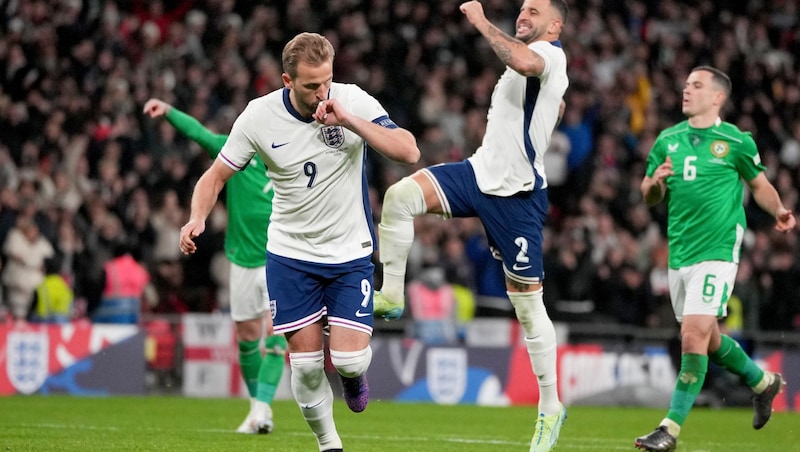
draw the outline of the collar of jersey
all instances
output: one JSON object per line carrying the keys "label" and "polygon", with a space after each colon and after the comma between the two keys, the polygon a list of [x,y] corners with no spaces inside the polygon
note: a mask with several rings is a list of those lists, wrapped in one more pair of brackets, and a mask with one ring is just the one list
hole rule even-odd
{"label": "collar of jersey", "polygon": [[290,114],[298,120],[302,122],[309,123],[314,121],[313,117],[305,118],[295,109],[291,103],[289,95],[290,89],[283,87],[283,100],[285,107]]}

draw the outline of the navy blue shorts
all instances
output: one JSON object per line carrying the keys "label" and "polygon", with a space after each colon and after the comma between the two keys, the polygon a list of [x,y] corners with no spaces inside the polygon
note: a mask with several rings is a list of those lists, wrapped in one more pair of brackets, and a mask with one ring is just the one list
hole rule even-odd
{"label": "navy blue shorts", "polygon": [[433,176],[432,181],[446,198],[446,203],[442,202],[445,217],[479,217],[486,231],[489,245],[501,255],[505,274],[511,279],[524,284],[540,284],[544,278],[542,251],[543,229],[548,210],[548,197],[546,189],[518,193],[508,197],[503,197],[485,194],[480,191],[471,164],[466,161],[437,165],[424,169]]}
{"label": "navy blue shorts", "polygon": [[359,330],[371,335],[373,328],[373,280],[374,266],[369,256],[349,262],[338,264],[316,263],[288,258],[268,253],[267,262],[267,283],[275,333],[280,334],[297,330],[316,322],[326,314],[329,324]]}

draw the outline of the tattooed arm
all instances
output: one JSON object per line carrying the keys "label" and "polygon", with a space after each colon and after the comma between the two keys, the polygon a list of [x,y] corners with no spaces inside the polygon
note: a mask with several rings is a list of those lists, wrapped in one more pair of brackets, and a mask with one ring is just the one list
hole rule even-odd
{"label": "tattooed arm", "polygon": [[460,9],[481,34],[488,40],[493,50],[503,63],[520,74],[528,77],[542,75],[545,63],[543,58],[531,49],[523,42],[505,33],[490,22],[485,16],[481,3],[477,1],[469,1],[461,5]]}

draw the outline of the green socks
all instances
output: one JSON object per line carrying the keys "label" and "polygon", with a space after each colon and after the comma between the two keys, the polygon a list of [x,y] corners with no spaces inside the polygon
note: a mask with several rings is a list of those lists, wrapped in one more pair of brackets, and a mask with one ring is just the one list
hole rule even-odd
{"label": "green socks", "polygon": [[716,351],[709,354],[709,359],[714,363],[726,370],[740,377],[752,388],[757,386],[764,376],[764,371],[758,367],[752,359],[746,354],[737,341],[725,335],[721,335],[721,347]]}
{"label": "green socks", "polygon": [[257,390],[255,396],[257,400],[270,404],[274,397],[277,387],[280,382],[284,367],[287,342],[284,336],[280,335],[274,335],[266,338],[265,342],[266,354],[261,362],[257,377]]}
{"label": "green socks", "polygon": [[680,426],[683,424],[704,384],[709,358],[703,355],[687,353],[682,355],[681,360],[681,366],[672,397],[669,410],[666,417]]}
{"label": "green socks", "polygon": [[703,386],[709,360],[726,370],[741,377],[750,387],[755,388],[764,380],[765,374],[744,351],[737,342],[728,336],[722,334],[720,348],[708,356],[688,353],[682,354],[679,374],[672,397],[669,410],[665,420],[675,422],[671,431],[679,431],[679,427],[684,423],[695,401]]}
{"label": "green socks", "polygon": [[262,366],[262,359],[261,352],[259,348],[259,340],[251,341],[242,341],[238,341],[239,351],[239,362],[242,376],[247,387],[250,397],[256,397],[259,373],[259,370]]}

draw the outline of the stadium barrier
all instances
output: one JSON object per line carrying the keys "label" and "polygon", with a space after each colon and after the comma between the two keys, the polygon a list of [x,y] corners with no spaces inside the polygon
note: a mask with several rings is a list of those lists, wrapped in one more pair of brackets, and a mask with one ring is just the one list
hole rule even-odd
{"label": "stadium barrier", "polygon": [[[64,325],[0,324],[0,394],[66,393],[78,395],[142,394],[180,394],[192,397],[247,397],[238,369],[238,351],[233,324],[227,314],[192,314],[144,317],[141,327],[129,325],[93,325],[83,321]],[[465,325],[463,337],[455,345],[427,344],[406,336],[404,322],[377,322],[373,342],[373,362],[368,373],[374,398],[446,404],[525,405],[538,403],[538,392],[518,323],[505,319],[476,319]],[[679,349],[676,329],[650,329],[611,324],[587,323],[557,323],[559,391],[564,402],[570,405],[631,406],[667,406],[674,383]],[[800,333],[763,333],[740,337],[741,343],[765,369],[782,372],[789,380],[785,391],[775,400],[776,411],[800,411]],[[697,403],[712,406],[749,405],[750,390],[734,377],[712,366],[703,392]],[[288,364],[275,398],[291,399]],[[328,359],[327,368],[332,384],[338,387],[339,381]]]}

